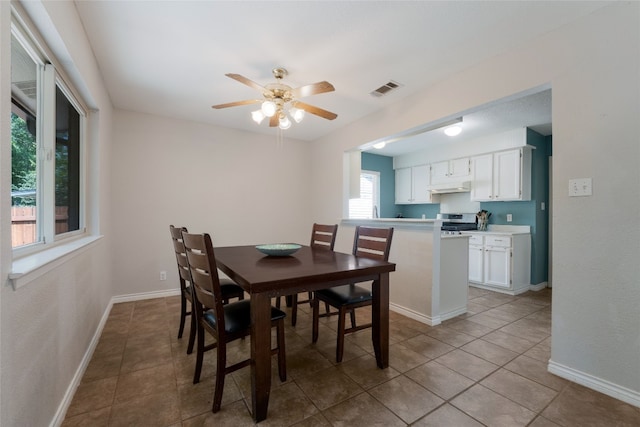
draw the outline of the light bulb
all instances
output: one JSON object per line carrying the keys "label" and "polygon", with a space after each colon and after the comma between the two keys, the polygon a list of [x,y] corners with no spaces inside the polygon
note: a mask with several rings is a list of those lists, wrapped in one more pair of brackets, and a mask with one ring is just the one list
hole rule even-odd
{"label": "light bulb", "polygon": [[301,109],[293,107],[289,111],[289,112],[291,116],[296,122],[296,123],[300,123],[303,119],[305,114],[305,111]]}
{"label": "light bulb", "polygon": [[279,128],[283,130],[285,130],[291,127],[291,122],[286,115],[282,114],[279,118]]}
{"label": "light bulb", "polygon": [[276,112],[277,107],[275,103],[271,101],[266,101],[262,103],[261,110],[263,114],[267,117],[273,117]]}
{"label": "light bulb", "polygon": [[455,136],[461,133],[462,129],[460,126],[453,126],[446,128],[444,131],[445,134],[449,136]]}
{"label": "light bulb", "polygon": [[262,110],[256,110],[251,113],[252,117],[253,120],[258,124],[259,124],[264,120],[265,116]]}

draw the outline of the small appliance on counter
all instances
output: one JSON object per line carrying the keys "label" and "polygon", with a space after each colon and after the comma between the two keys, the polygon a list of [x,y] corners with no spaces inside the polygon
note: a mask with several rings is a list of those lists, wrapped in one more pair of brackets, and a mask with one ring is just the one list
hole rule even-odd
{"label": "small appliance on counter", "polygon": [[442,234],[461,234],[462,231],[477,230],[476,215],[475,213],[438,213],[435,219],[441,219],[443,222],[441,229]]}

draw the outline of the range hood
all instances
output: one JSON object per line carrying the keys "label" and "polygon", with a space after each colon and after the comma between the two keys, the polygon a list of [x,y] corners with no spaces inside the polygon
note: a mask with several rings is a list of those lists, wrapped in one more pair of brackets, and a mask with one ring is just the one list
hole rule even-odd
{"label": "range hood", "polygon": [[462,182],[451,182],[429,185],[427,188],[427,190],[435,194],[455,193],[466,192],[470,192],[471,186],[469,181],[464,181]]}

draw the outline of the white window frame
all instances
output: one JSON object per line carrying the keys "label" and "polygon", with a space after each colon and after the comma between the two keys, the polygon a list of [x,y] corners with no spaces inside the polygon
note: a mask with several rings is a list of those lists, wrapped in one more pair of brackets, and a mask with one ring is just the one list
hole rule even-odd
{"label": "white window frame", "polygon": [[[379,218],[380,202],[380,171],[361,170],[360,175],[360,198],[350,199],[349,202],[349,212],[348,214],[350,219],[370,219],[374,218],[374,207],[377,211],[377,215]],[[365,175],[369,175],[374,177],[373,182],[375,187],[372,189],[371,208],[368,213],[362,213],[363,211],[355,206],[363,200],[362,183]]]}
{"label": "white window frame", "polygon": [[[90,236],[87,230],[87,193],[87,143],[89,134],[87,109],[84,102],[75,95],[78,93],[63,75],[57,72],[54,64],[58,63],[37,33],[31,30],[30,26],[20,15],[19,10],[12,6],[11,34],[16,38],[38,66],[37,127],[36,134],[38,163],[37,168],[37,224],[40,240],[32,244],[13,248],[13,265],[9,278],[15,290],[59,264],[67,255],[80,253],[101,236]],[[56,129],[55,105],[56,87],[60,90],[80,115],[79,169],[79,229],[55,235],[55,163]]]}

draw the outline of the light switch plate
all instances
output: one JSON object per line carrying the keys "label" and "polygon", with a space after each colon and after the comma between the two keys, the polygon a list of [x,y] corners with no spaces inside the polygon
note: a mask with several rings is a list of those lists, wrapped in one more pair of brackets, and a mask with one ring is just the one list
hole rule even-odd
{"label": "light switch plate", "polygon": [[569,179],[569,197],[592,196],[592,178],[581,178],[579,179]]}

